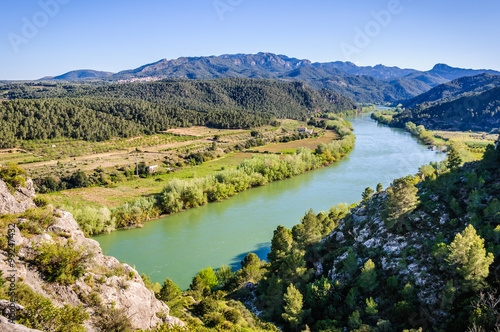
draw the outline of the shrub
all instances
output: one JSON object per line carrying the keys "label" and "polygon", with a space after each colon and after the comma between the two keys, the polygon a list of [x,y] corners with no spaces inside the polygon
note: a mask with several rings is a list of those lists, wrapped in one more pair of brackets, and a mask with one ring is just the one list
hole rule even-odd
{"label": "shrub", "polygon": [[71,284],[78,278],[85,274],[86,269],[86,265],[91,256],[82,249],[78,249],[74,248],[71,241],[67,241],[69,242],[64,244],[59,242],[53,244],[46,242],[41,244],[37,251],[34,261],[34,263],[46,278],[50,282],[59,282],[63,284]]}
{"label": "shrub", "polygon": [[23,305],[25,308],[18,316],[17,324],[18,323],[34,329],[38,329],[46,331],[69,332],[85,332],[83,324],[89,317],[82,306],[74,307],[67,305],[61,307],[57,307],[48,299],[32,291],[29,287],[24,284],[18,284],[18,294],[19,304]]}
{"label": "shrub", "polygon": [[129,318],[125,313],[125,309],[117,309],[113,306],[111,307],[101,308],[98,313],[99,317],[97,320],[96,324],[102,331],[117,332],[126,332],[133,331],[133,328]]}
{"label": "shrub", "polygon": [[48,205],[48,200],[46,198],[42,197],[35,197],[33,200],[36,206],[39,207],[44,207]]}
{"label": "shrub", "polygon": [[5,166],[0,167],[0,179],[4,181],[11,192],[13,192],[16,188],[20,186],[25,187],[25,178],[23,177],[26,173],[26,171],[15,164],[10,163]]}

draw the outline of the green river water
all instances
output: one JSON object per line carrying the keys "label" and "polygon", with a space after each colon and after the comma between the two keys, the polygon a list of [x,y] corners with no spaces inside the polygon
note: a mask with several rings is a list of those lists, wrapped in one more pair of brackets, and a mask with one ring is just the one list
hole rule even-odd
{"label": "green river water", "polygon": [[162,283],[168,276],[183,289],[187,289],[193,276],[200,270],[210,266],[214,268],[227,264],[238,270],[241,261],[248,252],[254,252],[262,259],[266,259],[274,229],[279,225],[289,228],[298,223],[305,213],[312,207],[316,212],[327,210],[338,203],[352,203],[360,200],[362,191],[367,187],[375,188],[379,181],[386,188],[393,179],[417,172],[419,166],[444,159],[445,154],[435,152],[420,144],[403,130],[391,128],[378,124],[367,115],[349,119],[355,128],[356,146],[350,155],[333,165],[292,178],[272,183],[266,186],[248,190],[226,200],[181,212],[164,218],[146,223],[143,228],[117,231],[94,237],[100,244],[105,254],[110,255],[135,267],[139,272],[150,276],[153,281]]}

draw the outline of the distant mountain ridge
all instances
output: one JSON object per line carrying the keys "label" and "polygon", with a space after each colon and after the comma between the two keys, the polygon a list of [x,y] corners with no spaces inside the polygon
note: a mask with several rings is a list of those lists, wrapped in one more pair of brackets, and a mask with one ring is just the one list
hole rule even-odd
{"label": "distant mountain ridge", "polygon": [[413,69],[402,69],[398,67],[388,67],[383,65],[369,66],[358,66],[350,62],[342,62],[314,63],[306,59],[299,59],[277,54],[260,52],[256,54],[226,54],[219,56],[193,57],[185,57],[169,60],[165,59],[138,67],[134,69],[126,70],[113,74],[103,72],[83,71],[75,71],[51,78],[49,80],[60,81],[98,80],[113,82],[128,82],[154,80],[169,78],[205,79],[214,79],[232,77],[263,79],[270,79],[282,81],[302,81],[317,89],[326,88],[349,97],[358,102],[372,102],[376,103],[393,102],[410,99],[438,85],[463,76],[470,76],[485,73],[500,75],[500,72],[492,70],[479,70],[456,68],[443,64],[437,64],[433,69],[424,72]]}
{"label": "distant mountain ridge", "polygon": [[474,76],[465,76],[443,84],[437,86],[425,93],[404,102],[403,107],[413,107],[419,104],[426,104],[428,105],[446,101],[450,101],[457,98],[475,93],[478,93],[500,86],[500,75],[494,75],[486,73]]}
{"label": "distant mountain ridge", "polygon": [[61,75],[53,77],[47,77],[40,79],[43,80],[65,80],[72,81],[70,80],[88,79],[92,78],[94,79],[98,79],[106,77],[115,74],[111,72],[98,71],[86,69],[82,69],[84,70],[77,70],[71,71]]}

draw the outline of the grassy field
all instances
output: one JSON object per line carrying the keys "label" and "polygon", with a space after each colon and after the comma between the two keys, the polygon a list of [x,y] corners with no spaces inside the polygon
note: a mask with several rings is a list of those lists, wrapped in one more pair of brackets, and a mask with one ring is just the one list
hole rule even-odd
{"label": "grassy field", "polygon": [[331,131],[327,131],[325,135],[321,137],[317,138],[313,138],[283,143],[266,145],[261,147],[253,148],[252,151],[275,153],[287,153],[291,152],[299,147],[305,147],[314,150],[319,144],[323,143],[328,144],[334,140],[338,139],[338,135]]}
{"label": "grassy field", "polygon": [[[149,165],[156,164],[160,166],[160,174],[142,178],[134,177],[128,180],[107,185],[67,190],[42,195],[55,205],[78,206],[102,206],[115,207],[140,197],[147,197],[158,193],[170,179],[177,178],[181,179],[203,177],[210,173],[214,173],[224,169],[235,168],[244,160],[255,156],[255,151],[273,153],[284,151],[292,153],[299,147],[314,149],[321,143],[328,143],[337,138],[336,134],[330,131],[322,131],[322,137],[306,139],[284,143],[270,144],[242,152],[227,152],[236,145],[241,144],[253,138],[251,130],[225,130],[202,127],[190,127],[192,128],[173,129],[163,134],[124,140],[94,143],[94,149],[82,151],[96,151],[97,146],[109,146],[122,150],[62,158],[57,160],[48,160],[22,165],[32,177],[55,176],[68,176],[77,170],[92,172],[99,167],[110,174],[122,167],[129,169],[134,167],[136,161],[142,161]],[[268,142],[297,133],[296,128],[305,124],[294,120],[284,120],[279,127],[266,126],[257,130],[260,138]],[[182,157],[192,152],[208,150],[215,143],[217,149],[213,152],[219,157],[197,166],[185,165],[181,167],[169,166],[178,161],[183,161]],[[53,149],[61,149],[64,142],[56,143],[52,141],[42,143],[56,145]],[[24,153],[20,158],[28,158],[32,154]],[[4,155],[21,154],[17,151],[13,153],[4,152]],[[78,144],[74,141],[69,143]]]}
{"label": "grassy field", "polygon": [[498,136],[483,132],[469,132],[447,131],[431,131],[431,133],[435,139],[436,143],[446,145],[454,144],[454,146],[458,147],[461,153],[462,159],[467,162],[481,159],[484,153],[486,147],[490,144],[494,144]]}
{"label": "grassy field", "polygon": [[175,178],[181,179],[203,177],[208,174],[217,172],[223,169],[235,168],[245,159],[252,158],[255,154],[239,152],[231,154],[219,159],[206,162],[198,166],[187,166],[168,174],[163,174],[145,178],[138,178],[105,187],[91,187],[74,189],[48,194],[40,195],[47,198],[52,203],[56,205],[76,206],[80,207],[85,206],[103,206],[114,207],[140,197],[146,197],[158,193],[168,180]]}

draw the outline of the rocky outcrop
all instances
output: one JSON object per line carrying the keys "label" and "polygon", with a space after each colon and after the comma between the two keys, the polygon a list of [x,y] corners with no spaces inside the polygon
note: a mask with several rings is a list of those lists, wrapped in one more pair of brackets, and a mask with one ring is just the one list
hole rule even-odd
{"label": "rocky outcrop", "polygon": [[[57,306],[70,305],[75,306],[82,305],[89,314],[90,318],[85,324],[86,331],[99,331],[95,324],[98,316],[99,309],[113,307],[122,312],[130,321],[133,327],[137,329],[151,329],[159,324],[166,323],[170,325],[185,325],[182,321],[169,315],[169,308],[165,303],[157,299],[152,291],[147,288],[137,271],[130,266],[119,262],[116,258],[104,255],[97,241],[86,238],[71,214],[63,210],[51,209],[55,220],[41,234],[33,235],[22,233],[16,225],[12,241],[19,250],[14,261],[16,273],[16,278],[36,292],[51,300]],[[68,285],[47,282],[41,273],[36,268],[30,267],[28,263],[33,260],[36,250],[41,244],[46,242],[53,243],[57,242],[67,246],[72,246],[92,256],[87,264],[86,273],[72,284]],[[30,198],[34,193],[29,189],[18,191],[23,195],[27,196],[27,200],[15,199],[17,194],[11,195],[8,191],[5,183],[0,183],[0,191],[2,199],[2,215],[7,211],[14,213],[22,213],[28,208],[35,207]],[[7,319],[3,316],[0,331],[35,331],[18,324],[7,323]],[[0,270],[5,271],[9,270],[6,251],[0,250]],[[19,219],[18,224],[27,220]]]}
{"label": "rocky outcrop", "polygon": [[22,213],[31,208],[36,207],[32,199],[35,195],[35,192],[32,180],[28,179],[26,182],[26,188],[21,187],[17,188],[13,193],[10,192],[5,182],[0,179],[0,215],[7,214],[15,214]]}
{"label": "rocky outcrop", "polygon": [[29,328],[23,325],[10,323],[6,317],[0,316],[0,331],[5,332],[42,332],[39,330],[37,330]]}

